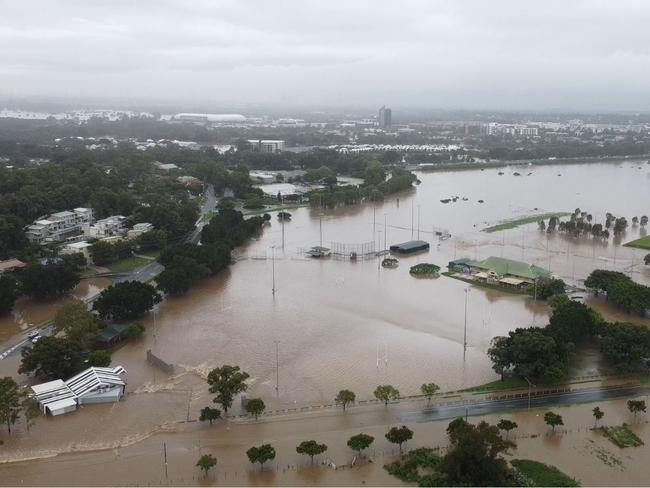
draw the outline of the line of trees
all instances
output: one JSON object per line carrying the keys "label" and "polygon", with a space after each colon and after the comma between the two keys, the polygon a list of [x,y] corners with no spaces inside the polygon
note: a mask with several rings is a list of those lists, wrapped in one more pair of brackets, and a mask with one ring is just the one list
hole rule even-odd
{"label": "line of trees", "polygon": [[585,281],[585,286],[594,290],[598,293],[605,293],[607,300],[628,313],[631,313],[643,316],[650,311],[650,287],[645,286],[637,283],[623,273],[619,272],[604,270],[594,270]]}

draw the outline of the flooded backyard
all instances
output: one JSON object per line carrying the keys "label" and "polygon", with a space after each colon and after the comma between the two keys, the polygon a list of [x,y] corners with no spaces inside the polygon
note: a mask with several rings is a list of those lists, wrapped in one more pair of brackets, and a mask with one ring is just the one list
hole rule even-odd
{"label": "flooded backyard", "polygon": [[[46,456],[71,450],[88,450],[137,443],[182,418],[196,419],[201,408],[211,403],[204,381],[208,371],[224,364],[235,364],[251,374],[249,397],[262,397],[269,408],[332,402],[335,393],[344,388],[355,391],[358,399],[370,398],[377,384],[392,384],[404,395],[418,394],[421,383],[434,381],[444,390],[454,390],[498,379],[486,354],[491,338],[519,327],[547,324],[548,306],[524,296],[483,289],[444,276],[429,280],[410,277],[409,266],[426,261],[443,267],[454,258],[484,259],[492,255],[533,263],[578,286],[595,267],[623,271],[636,281],[650,285],[650,269],[642,260],[647,251],[620,246],[642,235],[643,229],[631,226],[625,235],[605,243],[538,231],[536,223],[490,234],[480,230],[503,220],[550,212],[571,212],[577,207],[592,214],[595,222],[604,222],[606,211],[627,218],[650,214],[650,164],[628,161],[620,163],[509,168],[450,172],[417,173],[421,183],[414,191],[385,199],[384,203],[321,211],[305,208],[290,210],[293,219],[282,228],[275,215],[260,237],[234,252],[238,260],[229,270],[193,289],[184,297],[166,299],[143,322],[148,329],[141,341],[127,345],[113,354],[113,364],[126,367],[129,395],[118,405],[88,407],[62,418],[38,420],[35,434],[18,434],[14,452],[0,451],[0,460]],[[322,234],[322,245],[375,243],[376,248],[419,238],[432,243],[427,252],[401,257],[398,269],[381,268],[376,260],[311,259],[299,251],[320,244]],[[0,325],[0,333],[8,336],[27,323],[35,323],[47,312],[18,303],[14,318]],[[597,351],[589,349],[575,362],[572,375],[596,374],[601,368]],[[650,320],[628,317],[600,299],[585,298],[609,320],[633,320],[650,326]],[[229,479],[227,484],[328,483],[328,478],[312,479]],[[177,367],[173,378],[145,363],[147,348]],[[443,241],[432,235],[433,229],[447,229],[453,237]],[[465,318],[467,325],[467,352],[462,351]],[[98,420],[115,428],[95,430]],[[445,204],[439,200],[459,195],[458,201]],[[382,485],[396,480],[370,477]],[[343,477],[337,484],[351,484],[352,480]],[[244,445],[235,445],[243,457]],[[517,169],[525,176],[512,176]]]}

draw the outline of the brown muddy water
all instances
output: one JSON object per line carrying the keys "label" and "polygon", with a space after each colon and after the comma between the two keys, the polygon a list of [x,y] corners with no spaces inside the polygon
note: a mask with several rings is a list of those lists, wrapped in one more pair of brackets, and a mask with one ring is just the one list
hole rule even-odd
{"label": "brown muddy water", "polygon": [[[473,287],[452,278],[416,279],[408,274],[410,265],[429,261],[443,267],[454,257],[485,258],[492,255],[532,262],[577,285],[596,267],[624,271],[637,281],[650,284],[650,268],[641,263],[645,252],[619,245],[643,235],[644,229],[631,227],[623,238],[602,243],[539,232],[534,224],[488,235],[480,229],[500,221],[538,213],[572,211],[576,206],[593,214],[595,222],[603,222],[606,211],[629,218],[650,214],[650,164],[628,161],[619,163],[526,167],[418,174],[422,182],[417,188],[375,206],[363,205],[322,212],[306,208],[292,210],[292,221],[284,225],[285,242],[282,250],[282,228],[274,215],[261,237],[234,252],[241,259],[227,271],[193,289],[184,297],[167,299],[143,322],[147,327],[146,337],[115,352],[112,362],[128,369],[128,394],[118,406],[91,406],[58,419],[41,419],[28,439],[0,449],[0,458],[7,460],[51,455],[62,452],[136,444],[175,421],[198,416],[199,409],[211,403],[204,380],[210,368],[235,363],[251,374],[249,397],[262,397],[269,408],[332,402],[335,393],[344,387],[356,391],[358,399],[369,398],[377,384],[393,383],[403,395],[416,394],[421,383],[433,381],[448,391],[497,379],[486,354],[491,338],[522,326],[546,324],[548,308],[527,298]],[[352,262],[332,257],[315,261],[298,251],[319,244],[322,229],[322,244],[378,242],[377,248],[419,237],[432,243],[429,252],[400,258],[398,269],[381,269],[376,259]],[[573,375],[596,374],[601,367],[596,351],[588,350],[573,367]],[[145,362],[147,348],[177,366],[175,376],[168,377]],[[598,299],[588,298],[589,303],[610,319],[631,320]],[[442,242],[432,236],[433,227],[448,229],[453,237]],[[467,294],[467,353],[462,354],[466,288]],[[443,204],[439,200],[459,195],[456,203]],[[279,482],[270,480],[249,481],[259,484]],[[273,271],[277,291],[272,295]]]}
{"label": "brown muddy water", "polygon": [[0,317],[0,342],[4,342],[24,330],[30,327],[41,323],[52,318],[60,307],[67,302],[73,299],[84,299],[95,294],[110,285],[110,280],[103,278],[91,278],[83,279],[72,291],[71,296],[57,300],[45,302],[36,302],[24,297],[17,301],[11,314]]}

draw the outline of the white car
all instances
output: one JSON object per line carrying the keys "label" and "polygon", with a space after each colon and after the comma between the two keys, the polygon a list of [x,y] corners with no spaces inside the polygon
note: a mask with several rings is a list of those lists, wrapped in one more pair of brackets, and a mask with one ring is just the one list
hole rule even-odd
{"label": "white car", "polygon": [[31,341],[34,345],[35,344],[43,337],[39,335],[37,335],[33,337],[32,336]]}
{"label": "white car", "polygon": [[28,335],[28,337],[30,340],[38,336],[40,331],[38,330],[32,330]]}

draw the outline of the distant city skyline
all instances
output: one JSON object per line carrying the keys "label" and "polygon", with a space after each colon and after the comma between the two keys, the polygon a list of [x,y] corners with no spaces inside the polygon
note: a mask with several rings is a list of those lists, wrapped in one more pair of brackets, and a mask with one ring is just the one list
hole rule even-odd
{"label": "distant city skyline", "polygon": [[650,3],[639,0],[524,3],[506,0],[500,2],[407,0],[399,2],[325,0],[305,2],[290,0],[279,2],[221,0],[210,2],[171,0],[165,2],[117,0],[113,2],[6,0],[0,18],[0,99],[27,98],[118,101],[132,103],[169,103],[184,107],[256,105],[283,107],[327,106],[332,107],[421,107],[447,109],[591,111],[650,111],[650,32]]}

